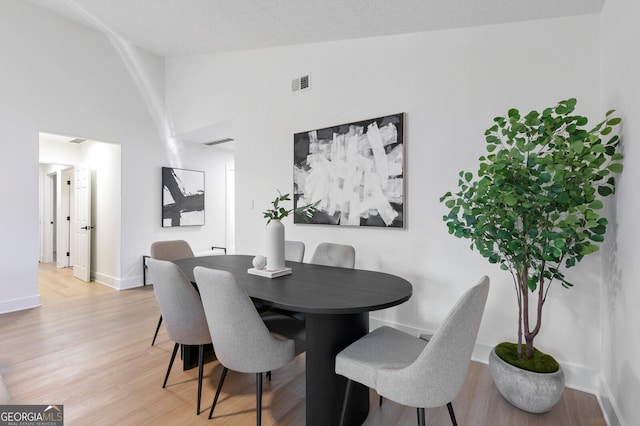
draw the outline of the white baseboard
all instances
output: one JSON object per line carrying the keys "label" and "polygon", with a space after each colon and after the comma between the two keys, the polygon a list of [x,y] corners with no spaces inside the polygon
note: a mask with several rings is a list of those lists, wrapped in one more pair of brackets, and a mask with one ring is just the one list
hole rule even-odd
{"label": "white baseboard", "polygon": [[[570,388],[596,395],[598,395],[598,381],[599,371],[573,364],[565,363],[560,363],[565,375],[565,385]],[[375,318],[370,318],[370,329],[374,329],[384,325],[399,329],[406,332],[417,336],[422,333],[433,333],[435,330],[423,330],[404,325],[391,323]],[[481,343],[476,343],[472,356],[473,360],[481,363],[488,364],[489,355],[494,345],[489,345]]]}
{"label": "white baseboard", "polygon": [[12,312],[29,309],[41,306],[39,294],[34,296],[24,298],[7,300],[0,302],[0,314]]}
{"label": "white baseboard", "polygon": [[596,396],[606,422],[608,426],[627,426],[623,421],[610,389],[609,385],[601,374],[598,377],[598,392]]}
{"label": "white baseboard", "polygon": [[133,288],[142,287],[142,275],[130,278],[124,279],[116,279],[115,277],[109,276],[104,274],[96,273],[94,279],[97,283],[113,288],[117,290],[124,290]]}

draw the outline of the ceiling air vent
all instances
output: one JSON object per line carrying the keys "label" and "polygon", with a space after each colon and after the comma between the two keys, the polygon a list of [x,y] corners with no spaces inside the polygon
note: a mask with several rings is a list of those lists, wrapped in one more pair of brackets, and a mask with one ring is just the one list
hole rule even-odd
{"label": "ceiling air vent", "polygon": [[204,145],[212,146],[220,144],[234,141],[234,139],[232,138],[222,138],[224,139],[213,140],[215,141],[204,142]]}
{"label": "ceiling air vent", "polygon": [[308,90],[310,87],[310,78],[309,74],[307,74],[292,80],[292,91],[293,93],[301,91]]}

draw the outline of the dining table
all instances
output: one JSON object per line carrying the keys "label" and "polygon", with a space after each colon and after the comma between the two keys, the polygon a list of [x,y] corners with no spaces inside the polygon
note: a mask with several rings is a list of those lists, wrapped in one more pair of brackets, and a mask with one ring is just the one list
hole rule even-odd
{"label": "dining table", "polygon": [[[193,270],[196,266],[206,267],[231,272],[238,283],[245,289],[253,301],[287,312],[304,314],[306,341],[305,368],[305,395],[306,425],[313,426],[337,425],[340,419],[347,379],[335,373],[335,356],[344,348],[369,332],[369,312],[396,306],[408,300],[412,294],[412,286],[406,279],[387,273],[368,270],[343,268],[288,261],[284,265],[292,270],[291,274],[273,278],[248,273],[254,257],[250,255],[215,255],[188,258],[174,261],[182,270],[190,281],[196,285]],[[362,385],[354,383],[346,410],[345,425],[362,425],[369,413],[369,389]]]}

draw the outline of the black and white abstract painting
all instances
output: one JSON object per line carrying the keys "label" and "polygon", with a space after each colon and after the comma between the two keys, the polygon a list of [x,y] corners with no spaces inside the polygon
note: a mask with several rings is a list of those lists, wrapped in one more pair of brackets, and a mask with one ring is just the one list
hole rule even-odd
{"label": "black and white abstract painting", "polygon": [[[405,223],[404,212],[404,167],[403,112],[392,115],[314,130],[294,134],[294,207],[299,207],[319,201],[316,214],[308,223],[356,226],[370,226],[403,228]],[[304,219],[296,214],[294,223],[305,223]]]}
{"label": "black and white abstract painting", "polygon": [[204,208],[204,172],[191,170],[163,167],[162,172],[162,227],[189,226],[204,225],[205,221]]}

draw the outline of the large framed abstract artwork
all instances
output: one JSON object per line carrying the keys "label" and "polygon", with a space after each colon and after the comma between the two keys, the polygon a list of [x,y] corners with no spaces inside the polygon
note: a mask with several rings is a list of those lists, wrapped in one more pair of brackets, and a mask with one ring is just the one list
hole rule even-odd
{"label": "large framed abstract artwork", "polygon": [[200,171],[181,169],[176,168],[162,167],[162,226],[167,227],[204,225],[205,221],[204,200],[204,172]]}
{"label": "large framed abstract artwork", "polygon": [[[319,201],[317,213],[308,223],[355,226],[371,226],[397,228],[404,228],[405,183],[404,178],[404,113],[392,115],[302,132],[294,134],[294,208]],[[305,223],[304,219],[295,214],[294,223]]]}

